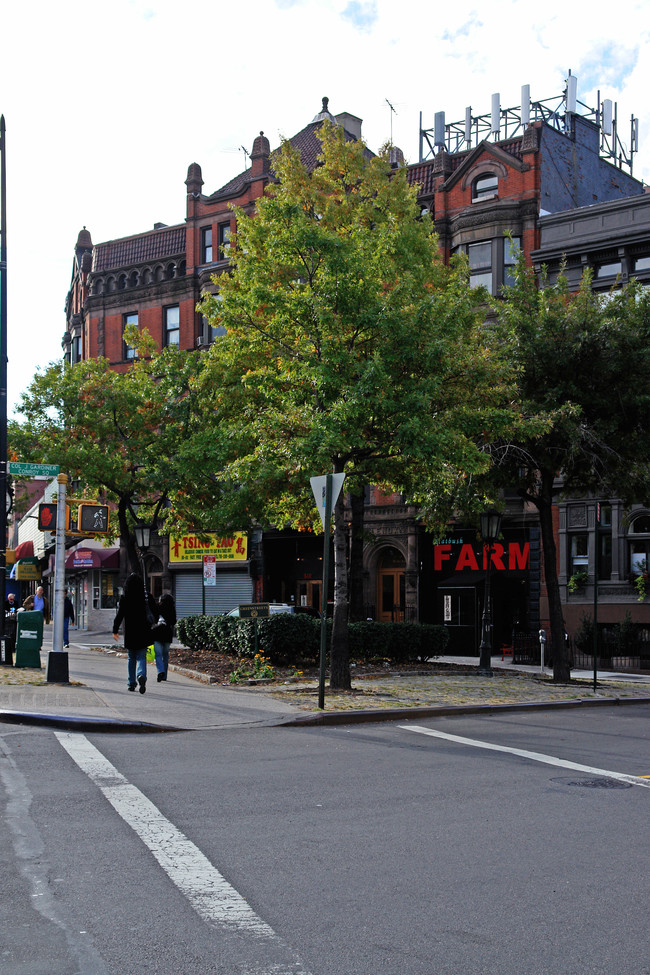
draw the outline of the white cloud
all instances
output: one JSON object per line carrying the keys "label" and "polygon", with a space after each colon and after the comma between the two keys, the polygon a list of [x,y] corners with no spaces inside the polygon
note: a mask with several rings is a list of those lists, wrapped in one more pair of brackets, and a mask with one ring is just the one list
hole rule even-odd
{"label": "white cloud", "polygon": [[113,0],[109,5],[77,0],[35,0],[30,4],[13,4],[3,19],[3,54],[0,60],[0,110],[7,124],[9,363],[9,402],[15,401],[38,367],[61,355],[65,303],[78,231],[86,225],[97,242],[184,219],[186,167],[194,161],[201,163],[206,193],[215,190],[244,167],[244,153],[262,128],[273,146],[311,121],[327,94],[332,112],[349,111],[363,118],[364,137],[375,150],[392,135],[411,162],[417,158],[420,110],[426,127],[432,126],[435,111],[444,110],[448,121],[461,119],[468,104],[476,115],[489,113],[491,93],[500,91],[502,106],[519,106],[521,85],[530,83],[533,100],[561,94],[569,68],[578,76],[578,97],[594,106],[597,92],[618,102],[619,120],[640,117],[641,145],[634,174],[650,180],[649,59],[638,55],[648,47],[649,33],[645,0],[619,0],[615,17],[585,16],[582,5],[550,0],[541,9],[519,0],[489,0],[463,11],[422,0],[409,0],[400,6],[386,0],[249,0],[245,8],[202,0]]}

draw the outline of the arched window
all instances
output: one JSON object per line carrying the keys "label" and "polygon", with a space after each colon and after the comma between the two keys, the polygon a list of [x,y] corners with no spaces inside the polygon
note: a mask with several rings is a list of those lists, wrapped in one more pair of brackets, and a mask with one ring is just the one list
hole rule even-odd
{"label": "arched window", "polygon": [[492,173],[483,173],[474,180],[472,188],[472,200],[474,201],[492,198],[498,194],[498,178],[496,174]]}
{"label": "arched window", "polygon": [[628,564],[630,573],[634,577],[643,572],[647,572],[650,567],[650,514],[645,513],[637,516],[631,521],[628,533],[629,538],[628,545],[629,562]]}

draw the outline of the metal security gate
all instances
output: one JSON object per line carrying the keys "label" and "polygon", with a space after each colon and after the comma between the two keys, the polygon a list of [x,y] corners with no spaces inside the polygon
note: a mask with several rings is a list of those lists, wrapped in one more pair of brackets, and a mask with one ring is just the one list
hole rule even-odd
{"label": "metal security gate", "polygon": [[[250,603],[253,598],[253,583],[247,571],[236,572],[232,571],[216,572],[216,586],[205,587],[205,611],[207,615],[216,615],[227,612],[241,603]],[[203,610],[203,572],[193,572],[191,573],[176,573],[174,584],[174,595],[178,618],[201,614]]]}

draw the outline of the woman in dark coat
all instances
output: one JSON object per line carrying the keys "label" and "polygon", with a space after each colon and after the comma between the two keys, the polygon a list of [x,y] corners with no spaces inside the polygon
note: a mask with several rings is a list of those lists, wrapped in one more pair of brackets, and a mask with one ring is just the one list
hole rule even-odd
{"label": "woman in dark coat", "polygon": [[157,678],[158,682],[167,680],[167,675],[170,645],[173,639],[175,626],[177,619],[174,600],[170,593],[165,593],[160,598],[157,608],[159,616],[158,624],[154,628],[154,644],[156,664],[158,674]]}
{"label": "woman in dark coat", "polygon": [[146,660],[147,648],[154,642],[150,624],[147,619],[146,598],[153,615],[156,611],[155,602],[151,596],[146,596],[142,577],[133,572],[127,579],[119,601],[118,610],[113,623],[113,637],[117,642],[119,626],[124,622],[124,645],[128,655],[128,691],[135,691],[136,680],[141,694],[145,694],[147,677]]}

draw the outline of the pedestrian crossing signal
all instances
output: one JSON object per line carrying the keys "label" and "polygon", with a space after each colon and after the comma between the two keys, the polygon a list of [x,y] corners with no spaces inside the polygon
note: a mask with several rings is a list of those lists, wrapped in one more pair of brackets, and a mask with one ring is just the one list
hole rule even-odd
{"label": "pedestrian crossing signal", "polygon": [[109,519],[109,510],[107,505],[91,504],[84,503],[78,506],[77,519],[77,531],[85,535],[104,534],[108,533]]}
{"label": "pedestrian crossing signal", "polygon": [[[39,503],[38,518],[38,529],[42,531],[56,532],[57,526],[57,502]],[[70,507],[66,504],[66,510],[65,529],[68,530],[70,521]]]}

